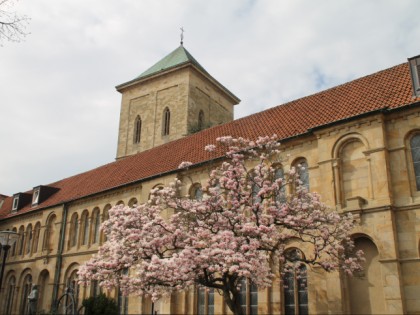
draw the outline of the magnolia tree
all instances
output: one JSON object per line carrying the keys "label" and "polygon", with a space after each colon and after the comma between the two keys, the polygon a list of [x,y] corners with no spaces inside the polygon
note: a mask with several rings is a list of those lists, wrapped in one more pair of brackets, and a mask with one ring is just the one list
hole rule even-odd
{"label": "magnolia tree", "polygon": [[[240,138],[222,137],[217,139],[217,145],[208,145],[206,150],[220,156],[220,152],[225,152],[225,156],[211,172],[201,200],[193,200],[188,197],[180,197],[179,190],[182,183],[177,179],[168,187],[152,190],[150,200],[146,203],[132,207],[116,206],[109,211],[109,219],[101,225],[108,239],[93,258],[80,268],[79,274],[80,282],[86,284],[95,279],[105,288],[119,287],[124,294],[150,295],[153,301],[174,291],[188,290],[193,285],[215,289],[223,296],[226,303],[234,314],[242,314],[240,303],[240,287],[243,279],[247,279],[259,288],[270,286],[275,275],[273,264],[280,267],[283,275],[300,264],[317,265],[328,271],[340,269],[349,274],[358,269],[363,258],[361,252],[355,253],[350,235],[353,225],[352,215],[341,215],[329,209],[321,202],[318,194],[308,192],[298,177],[302,166],[293,167],[283,176],[276,176],[275,163],[279,162],[279,144],[274,137],[260,138],[254,142]],[[304,255],[292,255],[286,248],[291,242],[300,243],[304,249]],[[184,161],[179,167],[186,170],[192,164]],[[290,191],[286,196],[284,186]]]}

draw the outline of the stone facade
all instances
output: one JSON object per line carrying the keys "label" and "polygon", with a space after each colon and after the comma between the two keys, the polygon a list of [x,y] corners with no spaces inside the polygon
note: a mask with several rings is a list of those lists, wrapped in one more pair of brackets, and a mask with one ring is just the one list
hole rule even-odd
{"label": "stone facade", "polygon": [[[191,66],[181,66],[165,73],[139,80],[129,85],[119,89],[122,95],[119,132],[117,154],[117,158],[125,157],[183,137],[207,128],[225,123],[233,120],[233,108],[239,101],[236,97],[232,97],[222,86],[213,80],[210,76]],[[170,114],[169,131],[166,135],[164,132],[165,121],[164,117],[165,109],[169,110]],[[141,119],[140,141],[135,141],[136,123],[137,118]],[[202,121],[200,122],[200,111],[202,116]]]}
{"label": "stone facade", "polygon": [[[307,288],[300,288],[307,293],[307,306],[310,314],[420,314],[420,192],[417,188],[410,144],[412,137],[420,134],[420,107],[412,106],[387,114],[378,112],[314,129],[311,133],[283,141],[281,156],[291,155],[290,166],[305,159],[308,165],[310,190],[320,192],[324,202],[341,213],[352,212],[358,224],[353,233],[357,248],[365,250],[366,258],[365,270],[352,279],[338,272],[327,273],[318,268],[307,269]],[[131,205],[148,201],[151,188],[167,185],[177,175],[183,183],[181,195],[188,196],[197,184],[205,184],[210,166],[205,164],[177,173],[164,174],[43,209],[31,211],[0,221],[0,230],[16,230],[23,236],[11,250],[6,266],[0,299],[0,313],[5,314],[25,314],[28,283],[41,285],[38,309],[47,311],[52,307],[51,302],[62,295],[66,286],[71,285],[79,266],[93,255],[106,238],[98,230],[99,223],[106,219],[108,209],[117,204]],[[201,109],[209,125],[224,123],[232,119],[234,100],[195,68],[182,67],[120,89],[122,100],[117,158],[121,158],[191,134]],[[164,298],[153,305],[158,314],[197,314],[199,301],[196,287],[187,292],[183,292]],[[282,314],[286,312],[285,290],[278,273],[272,287],[258,291],[257,304],[258,314]],[[151,300],[134,296],[122,297],[115,291],[106,293],[119,301],[121,314],[150,314],[152,306]],[[89,287],[77,287],[76,297],[79,307],[83,299],[96,293],[99,289],[93,284]],[[162,114],[165,107],[169,107],[171,114],[170,134],[162,137]],[[141,142],[133,145],[134,120],[139,114],[142,121]],[[229,314],[221,296],[214,293],[214,314]],[[252,288],[248,283],[246,296],[249,314],[252,309]],[[296,305],[303,304],[297,291],[293,297]],[[305,252],[303,244],[289,244],[290,248],[298,248]],[[305,313],[303,305],[295,309],[295,314]],[[204,303],[209,304],[208,292]],[[278,266],[275,262],[272,269],[277,270]]]}

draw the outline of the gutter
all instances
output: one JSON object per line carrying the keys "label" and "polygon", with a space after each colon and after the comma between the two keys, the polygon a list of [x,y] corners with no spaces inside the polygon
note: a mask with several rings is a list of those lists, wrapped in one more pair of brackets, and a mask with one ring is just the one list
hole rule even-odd
{"label": "gutter", "polygon": [[63,205],[63,213],[61,225],[60,229],[60,233],[59,246],[57,250],[55,272],[54,276],[53,289],[51,309],[52,313],[56,313],[56,302],[58,299],[58,295],[60,283],[62,261],[64,245],[68,210],[68,206],[65,202]]}

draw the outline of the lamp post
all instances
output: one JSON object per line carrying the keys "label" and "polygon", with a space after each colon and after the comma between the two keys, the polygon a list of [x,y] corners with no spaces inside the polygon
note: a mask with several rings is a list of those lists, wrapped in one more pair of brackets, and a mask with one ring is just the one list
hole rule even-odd
{"label": "lamp post", "polygon": [[0,293],[1,291],[3,277],[6,261],[8,251],[10,248],[16,241],[19,237],[19,233],[12,231],[0,231],[0,242],[1,250],[4,252],[3,257],[0,274]]}

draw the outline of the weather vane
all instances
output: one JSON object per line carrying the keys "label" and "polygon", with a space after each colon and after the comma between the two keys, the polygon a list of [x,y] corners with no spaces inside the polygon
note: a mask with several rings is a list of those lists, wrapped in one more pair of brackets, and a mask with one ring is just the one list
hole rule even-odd
{"label": "weather vane", "polygon": [[183,36],[184,31],[183,27],[180,28],[181,32],[181,36],[180,34],[181,40],[180,44],[181,43],[182,46],[183,44],[184,34]]}

